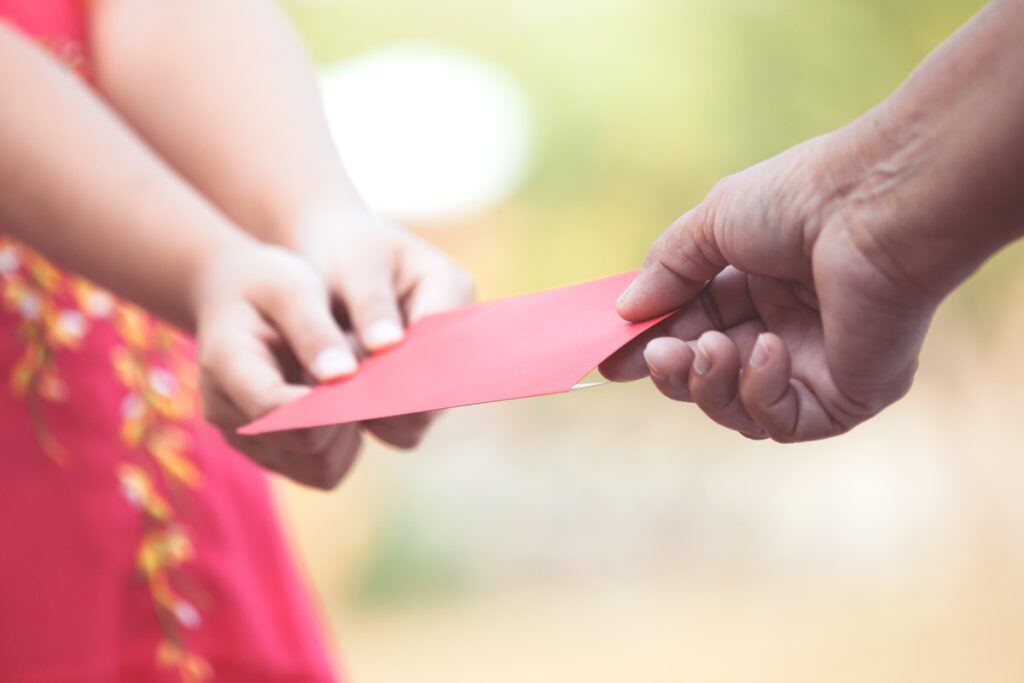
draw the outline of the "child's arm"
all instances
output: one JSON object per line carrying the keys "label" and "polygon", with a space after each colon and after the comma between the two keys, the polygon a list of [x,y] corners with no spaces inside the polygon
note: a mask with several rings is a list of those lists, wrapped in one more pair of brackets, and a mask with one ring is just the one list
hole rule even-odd
{"label": "child's arm", "polygon": [[[336,295],[345,305],[362,344],[372,350],[392,344],[400,337],[403,318],[467,302],[468,278],[444,256],[403,231],[381,224],[367,211],[350,182],[333,145],[314,82],[313,68],[283,15],[267,0],[98,0],[92,12],[92,36],[99,88],[128,121],[195,185],[237,223],[260,238],[304,253],[323,271]],[[412,310],[402,310],[402,300],[412,301]]]}
{"label": "child's arm", "polygon": [[[386,347],[401,339],[403,322],[469,302],[474,297],[471,279],[442,253],[402,229],[382,223],[366,209],[351,184],[331,140],[315,86],[312,67],[283,15],[267,0],[97,0],[92,4],[91,25],[98,87],[127,120],[206,196],[253,236],[295,250],[317,267],[344,308],[362,345],[371,351]],[[421,415],[368,423],[368,428],[385,441],[408,448],[418,441],[428,421]]]}
{"label": "child's arm", "polygon": [[[177,176],[75,78],[32,43],[0,21],[0,92],[6,93],[0,112],[0,227],[54,259],[185,328],[198,330],[205,391],[237,409],[221,421],[248,419],[308,389],[286,383],[269,347],[279,332],[309,371],[323,378],[340,373],[329,364],[344,340],[330,313],[327,292],[316,273],[301,260],[280,249],[264,246],[240,231]],[[235,442],[266,465],[287,471],[293,477],[314,484],[329,484],[358,446],[358,431],[352,427],[319,434],[296,447],[271,440]],[[299,460],[285,457],[303,448],[322,457]]]}
{"label": "child's arm", "polygon": [[237,247],[249,241],[169,170],[76,79],[19,34],[0,22],[0,92],[6,93],[0,112],[0,226],[56,261],[81,272],[188,330],[195,327],[195,285],[205,261],[199,255]]}

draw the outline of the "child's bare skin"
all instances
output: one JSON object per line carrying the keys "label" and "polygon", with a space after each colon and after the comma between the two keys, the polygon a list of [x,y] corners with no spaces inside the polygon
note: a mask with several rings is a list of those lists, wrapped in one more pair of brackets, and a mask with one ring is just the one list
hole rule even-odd
{"label": "child's bare skin", "polygon": [[[0,226],[56,261],[198,335],[205,413],[235,447],[262,464],[312,486],[333,486],[344,475],[358,450],[363,427],[399,446],[416,444],[429,420],[421,416],[262,437],[236,437],[234,428],[307,390],[305,377],[327,380],[357,371],[357,354],[399,342],[405,321],[466,302],[473,294],[469,277],[443,255],[405,231],[380,222],[361,204],[331,143],[307,62],[293,35],[270,3],[235,0],[221,1],[98,0],[90,5],[96,86],[103,100],[27,39],[0,22],[0,91],[19,94],[0,107]],[[342,305],[362,349],[356,349],[332,316],[332,301]],[[288,349],[302,367],[279,362],[281,347]]]}

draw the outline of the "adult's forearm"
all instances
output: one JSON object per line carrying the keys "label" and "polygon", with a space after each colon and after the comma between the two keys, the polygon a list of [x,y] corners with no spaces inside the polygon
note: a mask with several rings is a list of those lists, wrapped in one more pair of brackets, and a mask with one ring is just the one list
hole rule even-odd
{"label": "adult's forearm", "polygon": [[113,104],[188,179],[240,225],[261,239],[294,246],[292,231],[303,222],[301,218],[321,205],[360,204],[334,149],[315,86],[312,67],[284,17],[266,0],[101,0],[93,5],[92,29],[99,88]]}
{"label": "adult's forearm", "polygon": [[994,252],[1024,232],[1024,46],[1020,37],[1024,28],[1024,0],[995,0],[927,58],[896,93],[835,136],[840,144],[854,150],[854,156],[865,162],[864,171],[839,192],[853,221],[861,210],[885,213],[888,226],[886,234],[872,237],[900,252],[907,274],[944,295]]}
{"label": "adult's forearm", "polygon": [[185,328],[193,325],[198,274],[206,254],[246,238],[165,165],[75,77],[15,30],[0,21],[0,91],[9,94],[0,110],[0,227],[54,259]]}

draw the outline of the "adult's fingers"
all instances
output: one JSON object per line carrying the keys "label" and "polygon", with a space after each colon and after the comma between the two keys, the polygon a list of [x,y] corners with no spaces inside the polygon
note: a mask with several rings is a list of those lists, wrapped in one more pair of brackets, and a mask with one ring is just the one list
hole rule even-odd
{"label": "adult's fingers", "polygon": [[681,401],[691,401],[689,382],[689,371],[694,358],[694,351],[688,343],[674,337],[661,337],[650,341],[642,354],[653,382],[662,394],[671,399]]}
{"label": "adult's fingers", "polygon": [[740,399],[738,389],[741,359],[739,349],[733,340],[721,332],[709,331],[701,335],[694,348],[695,357],[690,369],[689,385],[692,398],[707,416],[719,424],[755,438],[766,436],[765,432],[748,414]]}
{"label": "adult's fingers", "polygon": [[692,300],[727,263],[716,241],[715,226],[719,193],[713,193],[707,199],[675,221],[655,242],[645,259],[639,275],[618,300],[618,311],[623,318],[633,321],[642,321],[676,308]]}
{"label": "adult's fingers", "polygon": [[843,432],[845,428],[826,411],[817,397],[803,382],[792,378],[790,353],[784,342],[776,334],[762,333],[757,339],[746,367],[740,377],[740,398],[747,411],[772,439],[783,443],[824,438]]}
{"label": "adult's fingers", "polygon": [[730,266],[726,268],[703,289],[694,300],[687,304],[679,311],[625,346],[600,364],[599,369],[606,378],[612,381],[632,381],[647,376],[647,366],[644,360],[644,351],[651,340],[660,337],[673,337],[687,341],[695,340],[703,333],[709,330],[724,331],[756,317],[757,313],[749,292],[748,275]]}

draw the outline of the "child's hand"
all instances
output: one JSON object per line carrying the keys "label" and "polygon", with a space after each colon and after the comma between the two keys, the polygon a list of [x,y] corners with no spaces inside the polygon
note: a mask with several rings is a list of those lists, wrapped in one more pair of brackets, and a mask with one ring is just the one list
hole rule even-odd
{"label": "child's hand", "polygon": [[361,438],[358,425],[352,424],[256,436],[238,436],[236,428],[309,391],[306,379],[327,380],[355,372],[356,362],[344,334],[332,316],[328,290],[322,279],[306,262],[286,250],[247,241],[242,245],[212,253],[203,268],[196,307],[201,389],[206,418],[221,430],[226,442],[261,465],[307,485],[329,489],[338,483],[349,469],[360,447]]}
{"label": "child's hand", "polygon": [[[471,303],[475,297],[473,279],[445,255],[414,235],[377,217],[365,209],[334,208],[312,211],[294,227],[294,248],[320,272],[362,347],[371,353],[384,350],[402,341],[405,325],[428,315]],[[369,421],[364,425],[380,439],[398,447],[409,448],[417,445],[430,421],[429,413]]]}
{"label": "child's hand", "polygon": [[[206,418],[220,429],[226,441],[258,463],[305,484],[329,489],[339,482],[353,462],[361,443],[360,426],[384,441],[404,449],[417,445],[429,423],[430,414],[411,415],[352,424],[256,436],[238,436],[236,428],[309,391],[309,380],[326,381],[355,373],[362,353],[383,350],[402,341],[405,324],[429,314],[469,303],[473,298],[473,280],[446,256],[412,235],[362,212],[320,214],[302,228],[303,241],[296,243],[305,259],[283,248],[247,242],[212,254],[202,271],[197,320],[202,393]],[[339,312],[358,340],[350,341],[334,317]],[[332,296],[342,309],[332,308]]]}

